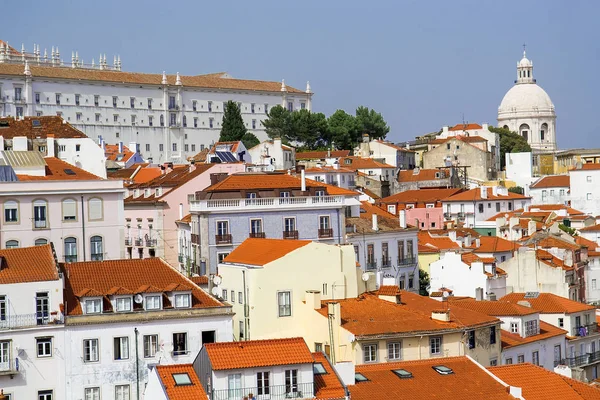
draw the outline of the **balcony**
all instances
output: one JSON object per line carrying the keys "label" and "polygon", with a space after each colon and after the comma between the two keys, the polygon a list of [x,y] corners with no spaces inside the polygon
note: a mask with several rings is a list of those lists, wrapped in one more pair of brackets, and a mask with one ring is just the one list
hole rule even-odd
{"label": "balcony", "polygon": [[180,263],[184,263],[184,255],[180,254],[178,256],[178,262]]}
{"label": "balcony", "polygon": [[157,239],[146,239],[146,247],[156,247],[157,243]]}
{"label": "balcony", "polygon": [[580,366],[589,364],[590,363],[589,358],[590,360],[589,354],[583,354],[585,355],[581,355],[563,359],[561,362],[562,365],[566,365],[572,368]]}
{"label": "balcony", "polygon": [[452,218],[452,214],[449,212],[444,212],[444,214],[443,215],[446,220],[450,220]]}
{"label": "balcony", "polygon": [[383,257],[382,260],[381,264],[382,268],[388,268],[392,266],[391,258],[389,257]]}
{"label": "balcony", "polygon": [[217,245],[227,245],[232,244],[232,235],[230,234],[224,234],[218,235],[219,234],[215,235],[215,241]]}
{"label": "balcony", "polygon": [[398,258],[398,267],[403,267],[414,266],[418,261],[419,260],[415,257],[411,256],[410,257],[406,257]]}
{"label": "balcony", "polygon": [[7,329],[12,329],[32,327],[38,326],[62,324],[63,320],[62,316],[54,315],[49,316],[33,313],[30,314],[7,315],[4,319],[0,320],[0,330]]}
{"label": "balcony", "polygon": [[457,214],[459,219],[464,219],[465,217],[465,212],[458,212],[458,214]]}
{"label": "balcony", "polygon": [[589,363],[595,363],[600,361],[600,351],[595,351],[597,352],[589,353],[588,352],[589,358]]}
{"label": "balcony", "polygon": [[377,268],[377,263],[376,259],[370,258],[367,259],[366,268],[368,270],[376,270]]}
{"label": "balcony", "polygon": [[286,230],[288,231],[283,231],[283,239],[298,239],[298,231],[296,230]]}
{"label": "balcony", "polygon": [[135,246],[140,247],[144,246],[143,245],[143,241],[144,242],[142,238],[136,238],[135,241]]}
{"label": "balcony", "polygon": [[130,247],[134,246],[133,245],[133,239],[129,238],[125,238],[125,246]]}
{"label": "balcony", "polygon": [[318,237],[321,238],[333,238],[333,229],[331,228],[327,228],[323,229],[319,229],[318,232]]}
{"label": "balcony", "polygon": [[250,232],[249,235],[250,238],[259,238],[264,239],[266,237],[265,232]]}
{"label": "balcony", "polygon": [[0,362],[0,376],[3,375],[14,375],[18,373],[19,369],[19,363],[18,358],[13,358],[15,359],[10,359],[6,361]]}
{"label": "balcony", "polygon": [[304,196],[281,198],[283,197],[264,198],[224,199],[202,200],[194,200],[191,195],[189,198],[190,212],[232,211],[282,210],[289,209],[304,209],[327,208],[341,207],[346,204],[346,198],[343,196]]}
{"label": "balcony", "polygon": [[169,103],[169,111],[177,111],[179,110],[179,106],[174,103]]}
{"label": "balcony", "polygon": [[34,228],[39,229],[47,228],[47,221],[45,220],[35,220],[34,223]]}
{"label": "balcony", "polygon": [[266,387],[252,387],[236,389],[231,389],[213,390],[209,398],[212,400],[241,400],[250,398],[276,400],[293,399],[310,399],[314,398],[314,385],[311,381],[310,383],[300,383],[289,385],[273,385]]}
{"label": "balcony", "polygon": [[198,234],[191,234],[191,243],[199,245],[200,243],[200,238]]}
{"label": "balcony", "polygon": [[593,324],[584,325],[577,327],[572,328],[571,335],[571,336],[576,337],[588,336],[597,332],[598,332],[598,324],[596,323],[591,323]]}

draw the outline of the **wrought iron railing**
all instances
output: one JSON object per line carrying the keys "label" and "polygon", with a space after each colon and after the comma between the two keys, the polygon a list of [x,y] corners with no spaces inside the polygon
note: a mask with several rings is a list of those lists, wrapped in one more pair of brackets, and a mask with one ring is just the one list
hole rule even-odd
{"label": "wrought iron railing", "polygon": [[250,238],[264,238],[266,237],[265,232],[250,232],[249,235]]}
{"label": "wrought iron railing", "polygon": [[416,264],[418,259],[416,257],[412,256],[413,257],[399,257],[398,260],[398,265],[399,267],[403,267],[410,266]]}
{"label": "wrought iron railing", "polygon": [[373,270],[377,269],[377,260],[373,258],[368,258],[366,264],[366,269],[369,270]]}
{"label": "wrought iron railing", "polygon": [[314,383],[299,383],[283,385],[274,385],[258,387],[251,387],[231,389],[213,390],[210,396],[211,400],[234,400],[257,399],[281,400],[288,399],[303,399],[314,398]]}
{"label": "wrought iron railing", "polygon": [[232,242],[232,235],[230,234],[222,234],[218,235],[215,235],[215,240],[216,244],[231,244]]}
{"label": "wrought iron railing", "polygon": [[318,234],[319,238],[332,238],[333,236],[333,229],[331,228],[323,228],[325,229],[320,229],[318,230]]}
{"label": "wrought iron railing", "polygon": [[580,327],[574,327],[572,328],[571,335],[576,337],[587,336],[594,333],[598,332],[598,324],[596,323],[591,323],[591,324],[579,326]]}
{"label": "wrought iron railing", "polygon": [[286,239],[298,239],[298,231],[296,230],[286,230],[288,231],[283,231],[283,238]]}
{"label": "wrought iron railing", "polygon": [[156,247],[157,243],[157,239],[147,239],[146,242],[146,247]]}
{"label": "wrought iron railing", "polygon": [[33,313],[34,314],[26,314],[6,315],[0,318],[0,329],[13,329],[46,325],[57,324],[62,324],[64,321],[62,315],[49,315]]}

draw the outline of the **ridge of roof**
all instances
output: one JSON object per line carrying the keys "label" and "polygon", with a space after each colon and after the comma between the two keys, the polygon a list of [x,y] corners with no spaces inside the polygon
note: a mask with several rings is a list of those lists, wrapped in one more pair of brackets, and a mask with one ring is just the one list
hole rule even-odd
{"label": "ridge of roof", "polygon": [[530,303],[532,308],[542,314],[567,314],[585,311],[590,311],[595,310],[595,307],[581,303],[550,293],[541,293],[535,298],[525,298],[525,293],[518,293],[514,292],[504,296],[499,300],[515,303],[524,300]]}
{"label": "ridge of roof", "polygon": [[234,264],[242,264],[259,266],[263,266],[269,263],[277,260],[287,255],[292,252],[310,244],[314,242],[307,240],[271,239],[253,238],[248,238],[232,251],[223,261],[223,263]]}
{"label": "ridge of roof", "polygon": [[31,282],[53,281],[59,279],[58,268],[56,264],[51,245],[47,244],[38,246],[7,249],[0,249],[0,284],[11,284]]}

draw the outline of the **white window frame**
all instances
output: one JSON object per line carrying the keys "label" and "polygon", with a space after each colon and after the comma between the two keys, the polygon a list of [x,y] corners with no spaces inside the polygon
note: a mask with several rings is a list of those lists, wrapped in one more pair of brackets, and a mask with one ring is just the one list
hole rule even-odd
{"label": "white window frame", "polygon": [[124,384],[120,385],[115,385],[115,400],[130,400],[131,391],[130,389],[130,385],[128,384]]}
{"label": "white window frame", "polygon": [[368,343],[363,346],[363,361],[366,363],[376,363],[378,358],[378,344],[376,343]]}
{"label": "white window frame", "polygon": [[191,306],[191,294],[189,293],[178,293],[174,295],[174,304],[175,308],[190,308]]}
{"label": "white window frame", "polygon": [[153,358],[155,357],[159,347],[158,342],[158,334],[151,334],[149,335],[143,335],[143,344],[144,358]]}
{"label": "white window frame", "polygon": [[129,295],[129,297],[119,297],[115,299],[115,308],[117,312],[127,312],[132,311],[132,299]]}
{"label": "white window frame", "polygon": [[[113,361],[120,361],[129,360],[130,355],[129,349],[130,351],[129,342],[129,336],[124,336],[122,337],[115,337],[113,341]],[[117,354],[120,356],[117,358]],[[118,349],[118,354],[117,352]]]}
{"label": "white window frame", "polygon": [[[52,357],[53,349],[53,337],[40,337],[36,339],[36,352],[38,358],[47,358]],[[42,345],[42,347],[39,346]]]}
{"label": "white window frame", "polygon": [[[229,220],[217,220],[216,223],[216,234],[219,235],[226,235],[230,233],[229,224]],[[221,225],[226,227],[224,234],[221,230],[220,227],[220,225]]]}
{"label": "white window frame", "polygon": [[[146,295],[144,299],[144,306],[145,310],[161,310],[162,308],[162,296],[158,295],[159,294],[156,294],[152,295]],[[156,302],[158,303],[156,306]]]}
{"label": "white window frame", "polygon": [[[83,339],[83,362],[88,363],[99,362],[100,357],[99,348],[99,339]],[[89,348],[89,359],[87,359],[88,354],[86,354],[86,348]]]}
{"label": "white window frame", "polygon": [[[431,337],[430,338],[430,354],[433,355],[442,355],[443,353],[442,345],[443,341],[441,336],[433,336]],[[434,347],[437,347],[437,351],[434,351]]]}
{"label": "white window frame", "polygon": [[98,387],[90,387],[84,389],[84,400],[100,400],[100,388]]}
{"label": "white window frame", "polygon": [[[290,290],[286,290],[282,291],[277,291],[277,313],[278,317],[288,317],[292,316],[292,294]],[[287,302],[286,300],[287,297]]]}
{"label": "white window frame", "polygon": [[403,359],[402,358],[402,344],[401,340],[396,342],[388,342],[387,345],[387,349],[388,353],[387,358],[389,360],[394,360],[394,361]]}
{"label": "white window frame", "polygon": [[[98,314],[102,313],[102,299],[98,298],[88,298],[84,300],[85,310],[85,314]],[[91,310],[90,312],[90,308],[91,306]]]}

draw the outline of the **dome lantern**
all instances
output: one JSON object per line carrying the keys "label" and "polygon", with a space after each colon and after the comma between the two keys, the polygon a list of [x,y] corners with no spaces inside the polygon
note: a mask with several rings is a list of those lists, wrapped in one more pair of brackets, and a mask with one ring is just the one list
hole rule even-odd
{"label": "dome lantern", "polygon": [[521,84],[528,84],[536,82],[533,76],[533,63],[526,56],[525,46],[524,44],[523,57],[517,64],[517,79],[514,83]]}

